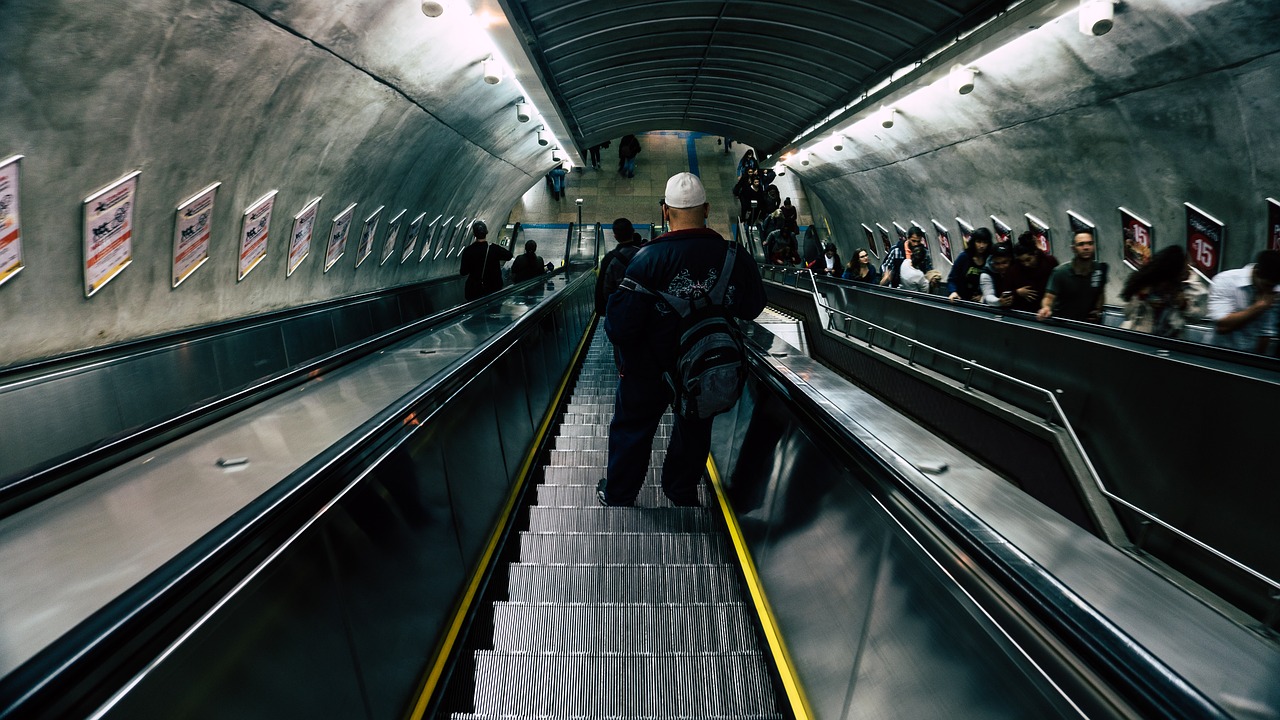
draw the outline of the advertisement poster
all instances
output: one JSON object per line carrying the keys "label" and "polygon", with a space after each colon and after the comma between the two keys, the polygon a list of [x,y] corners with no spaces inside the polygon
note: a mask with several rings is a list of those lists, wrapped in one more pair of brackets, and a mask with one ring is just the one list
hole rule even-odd
{"label": "advertisement poster", "polygon": [[974,231],[974,227],[966,221],[959,217],[955,217],[960,234],[961,244],[962,250],[966,250],[969,246],[971,237]]}
{"label": "advertisement poster", "polygon": [[357,247],[356,268],[358,268],[367,257],[371,254],[373,239],[375,235],[381,212],[385,206],[379,206],[372,214],[367,217],[364,223]]}
{"label": "advertisement poster", "polygon": [[23,264],[19,202],[20,174],[20,161],[23,156],[17,155],[0,162],[0,285],[2,285],[23,269]]}
{"label": "advertisement poster", "polygon": [[460,255],[463,248],[471,241],[472,237],[470,231],[470,218],[464,216],[454,227],[450,235],[446,257],[452,257],[456,251]]}
{"label": "advertisement poster", "polygon": [[879,255],[876,248],[875,235],[874,231],[864,223],[861,226],[865,236],[867,250],[874,256],[878,257]]}
{"label": "advertisement poster", "polygon": [[242,223],[237,280],[242,280],[265,258],[272,210],[277,191],[273,190],[256,201],[245,210]]}
{"label": "advertisement poster", "polygon": [[1153,251],[1154,243],[1154,234],[1152,225],[1125,208],[1120,206],[1119,211],[1121,216],[1123,245],[1123,262],[1135,271],[1147,264]]}
{"label": "advertisement poster", "polygon": [[393,253],[400,229],[406,210],[403,210],[390,220],[379,265],[384,265]]}
{"label": "advertisement poster", "polygon": [[1068,211],[1067,214],[1072,238],[1077,234],[1083,232],[1087,232],[1091,234],[1096,234],[1096,226],[1092,221],[1073,211]]}
{"label": "advertisement poster", "polygon": [[352,203],[338,215],[333,218],[330,235],[327,242],[324,272],[328,271],[344,254],[350,228],[353,220],[356,204]]}
{"label": "advertisement poster", "polygon": [[425,216],[424,212],[413,220],[409,226],[404,250],[402,254],[401,263],[406,262],[408,258],[413,255]]}
{"label": "advertisement poster", "polygon": [[1190,203],[1184,203],[1186,210],[1187,241],[1186,248],[1189,263],[1194,271],[1210,281],[1217,273],[1220,266],[1226,231],[1225,224]]}
{"label": "advertisement poster", "polygon": [[949,232],[944,225],[935,219],[931,219],[934,229],[941,255],[949,264],[954,262],[953,254]]}
{"label": "advertisement poster", "polygon": [[214,183],[182,203],[176,209],[175,231],[173,245],[173,260],[171,276],[172,287],[176,288],[197,269],[208,260],[212,218],[215,196],[220,183]]}
{"label": "advertisement poster", "polygon": [[86,297],[91,297],[132,262],[132,222],[140,171],[134,171],[87,198],[83,201],[84,215],[83,237],[84,255],[84,276]]}
{"label": "advertisement poster", "polygon": [[884,226],[879,223],[876,223],[876,228],[878,229],[882,245],[885,253],[888,253],[891,249],[892,244],[890,238],[890,233]]}
{"label": "advertisement poster", "polygon": [[1028,228],[1035,238],[1037,247],[1046,254],[1052,255],[1051,238],[1051,231],[1049,225],[1032,214],[1027,213],[1025,216]]}
{"label": "advertisement poster", "polygon": [[996,243],[1007,243],[1011,242],[1012,232],[1010,227],[996,216],[991,214],[990,218],[993,224],[993,229]]}
{"label": "advertisement poster", "polygon": [[[1280,251],[1280,202],[1272,198],[1267,198],[1268,214],[1268,238],[1267,249]],[[0,282],[3,282],[3,270],[0,270]],[[0,248],[2,248],[3,241],[0,241]]]}
{"label": "advertisement poster", "polygon": [[321,197],[316,197],[309,202],[299,213],[294,216],[290,241],[286,277],[290,277],[300,264],[308,257],[311,245]]}
{"label": "advertisement poster", "polygon": [[419,262],[422,262],[429,254],[439,232],[441,225],[441,221],[442,215],[438,215],[429,226],[429,231],[423,244],[423,248],[419,257]]}

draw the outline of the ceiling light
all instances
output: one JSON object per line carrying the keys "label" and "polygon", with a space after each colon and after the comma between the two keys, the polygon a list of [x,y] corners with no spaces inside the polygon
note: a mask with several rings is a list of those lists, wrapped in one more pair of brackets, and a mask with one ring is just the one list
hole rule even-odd
{"label": "ceiling light", "polygon": [[545,130],[545,126],[540,126],[537,132],[537,141],[540,146],[547,146],[549,143],[549,139]]}
{"label": "ceiling light", "polygon": [[971,93],[974,88],[974,80],[978,72],[975,68],[956,64],[952,69],[950,75],[950,82],[952,89],[962,95]]}
{"label": "ceiling light", "polygon": [[807,151],[801,151],[799,154],[800,164],[806,166],[810,164],[810,153]]}
{"label": "ceiling light", "polygon": [[560,149],[559,147],[555,147],[552,151],[551,156],[553,162],[561,162],[561,158],[558,154]]}
{"label": "ceiling light", "polygon": [[531,119],[531,105],[522,98],[515,104],[517,120],[522,123],[527,122]]}
{"label": "ceiling light", "polygon": [[1097,36],[1103,35],[1110,31],[1114,24],[1114,0],[1081,0],[1079,14],[1079,29],[1083,34]]}
{"label": "ceiling light", "polygon": [[841,133],[837,132],[832,134],[833,149],[838,152],[842,151],[844,146],[843,145],[845,138]]}
{"label": "ceiling light", "polygon": [[438,17],[442,15],[445,9],[443,4],[434,0],[423,0],[421,7],[422,12],[428,17]]}
{"label": "ceiling light", "polygon": [[877,118],[882,127],[888,129],[894,126],[896,112],[896,108],[892,107],[883,106],[877,114]]}
{"label": "ceiling light", "polygon": [[484,81],[488,84],[496,84],[502,81],[502,73],[499,63],[491,55],[482,61],[483,77]]}

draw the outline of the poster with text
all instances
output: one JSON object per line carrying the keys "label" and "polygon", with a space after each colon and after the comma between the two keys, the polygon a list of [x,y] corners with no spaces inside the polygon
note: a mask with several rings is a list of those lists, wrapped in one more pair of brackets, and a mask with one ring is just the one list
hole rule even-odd
{"label": "poster with text", "polygon": [[891,250],[892,244],[889,231],[884,226],[879,223],[876,223],[876,227],[879,233],[883,249],[886,254]]}
{"label": "poster with text", "polygon": [[995,240],[997,244],[1010,242],[1012,237],[1012,231],[1010,227],[996,216],[991,214],[990,218],[993,224],[993,231],[995,236]]}
{"label": "poster with text", "polygon": [[402,254],[401,263],[406,262],[408,258],[412,256],[421,231],[421,227],[425,217],[425,213],[422,213],[411,222],[407,231],[405,248]]}
{"label": "poster with text", "polygon": [[1119,208],[1121,219],[1123,243],[1123,261],[1132,269],[1136,270],[1146,265],[1152,254],[1154,246],[1154,233],[1152,225],[1124,207]]}
{"label": "poster with text", "polygon": [[357,248],[356,267],[357,269],[367,257],[371,254],[373,241],[377,228],[381,212],[385,206],[379,206],[372,214],[367,217],[363,225]]}
{"label": "poster with text", "polygon": [[85,292],[87,297],[92,296],[128,266],[132,262],[133,221],[140,171],[134,171],[87,198],[83,202],[84,225],[83,230]]}
{"label": "poster with text", "polygon": [[949,263],[954,263],[952,248],[948,230],[944,225],[935,219],[931,219],[934,229],[941,255]]}
{"label": "poster with text", "polygon": [[1027,222],[1028,229],[1033,235],[1036,242],[1037,248],[1047,255],[1052,255],[1051,238],[1051,230],[1046,222],[1031,214],[1028,213],[1024,215]]}
{"label": "poster with text", "polygon": [[290,277],[303,261],[308,257],[313,237],[315,224],[318,216],[318,207],[322,197],[316,197],[309,202],[294,218],[291,231],[286,277]]}
{"label": "poster with text", "polygon": [[1190,203],[1184,203],[1186,210],[1186,230],[1187,234],[1186,249],[1190,265],[1197,273],[1210,280],[1217,274],[1220,266],[1226,231],[1225,224]]}
{"label": "poster with text", "polygon": [[272,210],[277,191],[273,190],[256,201],[246,209],[243,216],[238,265],[237,281],[242,280],[265,258]]}
{"label": "poster with text", "polygon": [[338,215],[333,218],[330,235],[327,240],[324,273],[328,271],[343,256],[354,214],[356,204],[352,203]]}
{"label": "poster with text", "polygon": [[442,215],[438,215],[429,226],[429,230],[423,244],[423,248],[419,257],[419,262],[422,262],[430,252],[439,231]]}
{"label": "poster with text", "polygon": [[876,248],[875,235],[874,231],[864,223],[861,226],[864,232],[866,243],[866,247],[872,255],[878,257],[879,254]]}
{"label": "poster with text", "polygon": [[1096,226],[1092,221],[1077,213],[1069,210],[1067,213],[1072,239],[1077,234],[1084,232],[1095,234]]}
{"label": "poster with text", "polygon": [[1268,214],[1268,249],[1280,251],[1280,202],[1272,198],[1267,198]]}
{"label": "poster with text", "polygon": [[20,172],[20,162],[23,156],[17,155],[0,162],[0,285],[2,285],[23,269],[22,243],[19,204]]}
{"label": "poster with text", "polygon": [[393,253],[403,218],[407,210],[403,210],[390,220],[386,237],[384,243],[383,250],[379,265],[384,265]]}
{"label": "poster with text", "polygon": [[216,192],[221,183],[214,183],[182,203],[176,209],[175,231],[173,243],[173,259],[171,275],[171,285],[175,288],[208,260],[211,232],[211,224]]}

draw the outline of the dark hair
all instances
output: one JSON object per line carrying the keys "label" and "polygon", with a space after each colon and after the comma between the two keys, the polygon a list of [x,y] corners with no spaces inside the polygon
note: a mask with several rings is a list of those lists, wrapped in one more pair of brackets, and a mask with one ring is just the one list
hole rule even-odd
{"label": "dark hair", "polygon": [[531,253],[536,252],[537,246],[536,241],[532,240],[527,240],[524,245],[525,251]]}
{"label": "dark hair", "polygon": [[613,220],[612,229],[616,236],[623,238],[630,238],[634,231],[631,221],[623,216]]}
{"label": "dark hair", "polygon": [[1131,274],[1126,280],[1121,293],[1123,299],[1127,301],[1144,288],[1150,288],[1165,282],[1180,282],[1186,269],[1186,253],[1180,245],[1171,245],[1160,250],[1152,255],[1146,264]]}
{"label": "dark hair", "polygon": [[1038,254],[1039,248],[1035,234],[1030,231],[1026,231],[1020,234],[1014,246],[1013,251],[1015,255]]}
{"label": "dark hair", "polygon": [[977,241],[985,241],[989,247],[992,243],[992,233],[987,227],[979,227],[974,229],[970,235],[964,250],[972,255]]}
{"label": "dark hair", "polygon": [[908,238],[912,237],[916,237],[925,238],[925,233],[923,229],[916,225],[912,225],[907,231],[906,235]]}
{"label": "dark hair", "polygon": [[1274,250],[1263,250],[1255,257],[1255,266],[1254,270],[1260,277],[1280,284],[1280,251]]}
{"label": "dark hair", "polygon": [[992,247],[990,254],[992,259],[997,258],[1013,258],[1013,247],[1008,243],[998,243]]}

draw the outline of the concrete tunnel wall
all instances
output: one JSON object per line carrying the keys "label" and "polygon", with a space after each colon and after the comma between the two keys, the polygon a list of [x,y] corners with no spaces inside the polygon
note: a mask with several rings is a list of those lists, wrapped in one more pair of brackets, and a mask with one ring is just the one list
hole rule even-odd
{"label": "concrete tunnel wall", "polygon": [[1024,213],[1032,213],[1052,226],[1054,253],[1062,262],[1071,258],[1067,211],[1072,209],[1097,223],[1100,257],[1111,265],[1107,302],[1116,303],[1128,270],[1123,264],[1118,206],[1123,206],[1155,225],[1155,249],[1186,242],[1184,201],[1192,203],[1228,225],[1222,270],[1243,266],[1267,245],[1267,197],[1280,197],[1280,56],[1280,38],[1266,29],[1280,26],[1280,4],[1273,0],[1181,1],[1130,0],[1118,6],[1114,30],[1098,38],[1079,33],[1074,11],[971,64],[979,69],[974,92],[962,97],[944,84],[894,102],[900,112],[891,130],[873,120],[856,123],[841,153],[828,142],[817,147],[809,166],[794,165],[813,203],[814,218],[828,217],[843,259],[865,244],[859,224],[919,222],[928,231],[936,266],[945,273],[949,266],[938,262],[931,217],[949,227],[956,254],[961,250],[955,216],[991,228],[990,214],[997,215],[1017,233],[1027,229]]}
{"label": "concrete tunnel wall", "polygon": [[[418,214],[486,218],[497,233],[512,204],[551,167],[549,153],[532,139],[538,122],[518,123],[513,108],[520,91],[510,83],[483,84],[474,39],[447,18],[427,19],[413,2],[288,3],[175,0],[7,0],[0,15],[0,158],[23,154],[20,202],[25,268],[0,288],[0,366],[457,273],[457,257],[400,263],[405,227],[392,258],[379,267],[379,252],[391,216],[406,209],[405,225]],[[135,224],[133,263],[92,297],[84,297],[81,201],[131,170],[141,170]],[[170,284],[176,204],[218,180],[209,261],[175,289]],[[277,191],[265,259],[240,283],[236,278],[241,216],[247,206],[272,189]],[[293,215],[315,196],[322,196],[310,257],[286,280],[286,256]],[[351,203],[358,203],[346,254],[324,274],[324,244],[333,217]],[[355,269],[356,245],[362,219],[384,204],[372,255]]]}

